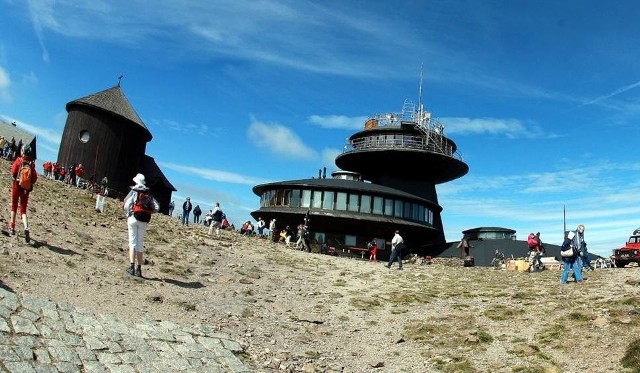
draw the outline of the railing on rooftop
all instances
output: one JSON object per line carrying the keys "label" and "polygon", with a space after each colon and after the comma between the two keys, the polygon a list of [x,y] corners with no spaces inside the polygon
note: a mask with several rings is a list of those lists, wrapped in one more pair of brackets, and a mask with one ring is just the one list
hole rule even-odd
{"label": "railing on rooftop", "polygon": [[378,132],[369,136],[360,137],[346,143],[344,149],[344,153],[355,151],[385,149],[393,148],[398,149],[414,149],[427,151],[444,155],[462,160],[461,152],[454,151],[453,147],[444,135],[444,124],[432,118],[430,112],[420,110],[416,111],[415,106],[411,101],[405,100],[401,113],[377,114],[365,122],[365,130],[380,127],[412,125],[423,135],[393,134],[385,134]]}

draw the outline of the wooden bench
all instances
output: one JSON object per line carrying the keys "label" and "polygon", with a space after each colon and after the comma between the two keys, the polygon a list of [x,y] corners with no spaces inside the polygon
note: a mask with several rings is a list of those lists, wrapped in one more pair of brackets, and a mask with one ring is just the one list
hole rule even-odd
{"label": "wooden bench", "polygon": [[352,252],[356,254],[360,253],[361,257],[361,259],[364,259],[365,253],[366,255],[369,251],[369,249],[365,248],[353,247],[349,247],[348,249],[347,247],[348,253],[352,254]]}

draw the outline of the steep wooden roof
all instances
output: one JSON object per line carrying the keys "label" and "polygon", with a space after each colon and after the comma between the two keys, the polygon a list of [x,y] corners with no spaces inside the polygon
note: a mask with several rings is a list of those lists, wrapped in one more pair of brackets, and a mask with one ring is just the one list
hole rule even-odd
{"label": "steep wooden roof", "polygon": [[149,137],[149,142],[153,136],[138,115],[124,94],[119,85],[111,88],[71,101],[66,104],[66,109],[68,113],[73,105],[87,106],[106,111],[124,118],[143,128]]}
{"label": "steep wooden roof", "polygon": [[147,155],[144,155],[141,160],[140,165],[140,170],[145,176],[148,186],[160,184],[165,188],[174,191],[178,190],[171,184],[153,158]]}

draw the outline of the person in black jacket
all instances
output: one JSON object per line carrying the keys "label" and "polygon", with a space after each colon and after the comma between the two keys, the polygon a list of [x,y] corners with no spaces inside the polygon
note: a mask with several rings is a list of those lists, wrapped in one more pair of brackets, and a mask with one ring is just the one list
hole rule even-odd
{"label": "person in black jacket", "polygon": [[188,225],[189,219],[189,215],[192,210],[192,205],[190,201],[190,197],[187,197],[185,202],[183,204],[182,224],[183,225]]}
{"label": "person in black jacket", "polygon": [[193,209],[194,219],[194,224],[199,224],[200,220],[200,216],[202,211],[201,210],[199,206],[200,205],[195,205],[197,206]]}

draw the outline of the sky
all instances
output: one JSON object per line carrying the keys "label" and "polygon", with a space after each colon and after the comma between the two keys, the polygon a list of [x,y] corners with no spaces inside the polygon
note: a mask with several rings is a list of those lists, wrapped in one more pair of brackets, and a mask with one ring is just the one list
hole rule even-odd
{"label": "sky", "polygon": [[[512,228],[521,241],[531,232],[540,232],[543,242],[561,244],[564,230],[584,224],[589,251],[606,257],[640,226],[640,206],[638,142],[640,111],[640,22],[640,3],[628,0],[606,2],[591,0],[472,1],[432,0],[419,1],[355,0],[158,1],[134,0],[0,0],[0,117],[37,136],[39,161],[56,160],[67,115],[65,103],[115,86],[122,74],[121,89],[153,136],[146,148],[178,191],[172,196],[179,207],[188,196],[206,212],[218,201],[232,222],[239,225],[259,208],[259,199],[251,190],[256,184],[316,177],[319,169],[336,170],[334,160],[351,134],[363,129],[364,121],[373,114],[401,111],[404,100],[419,101],[421,80],[423,107],[445,125],[445,134],[455,142],[470,171],[466,176],[437,186],[447,241],[460,240],[461,231],[482,226]],[[429,170],[418,164],[397,166],[420,172]]]}

